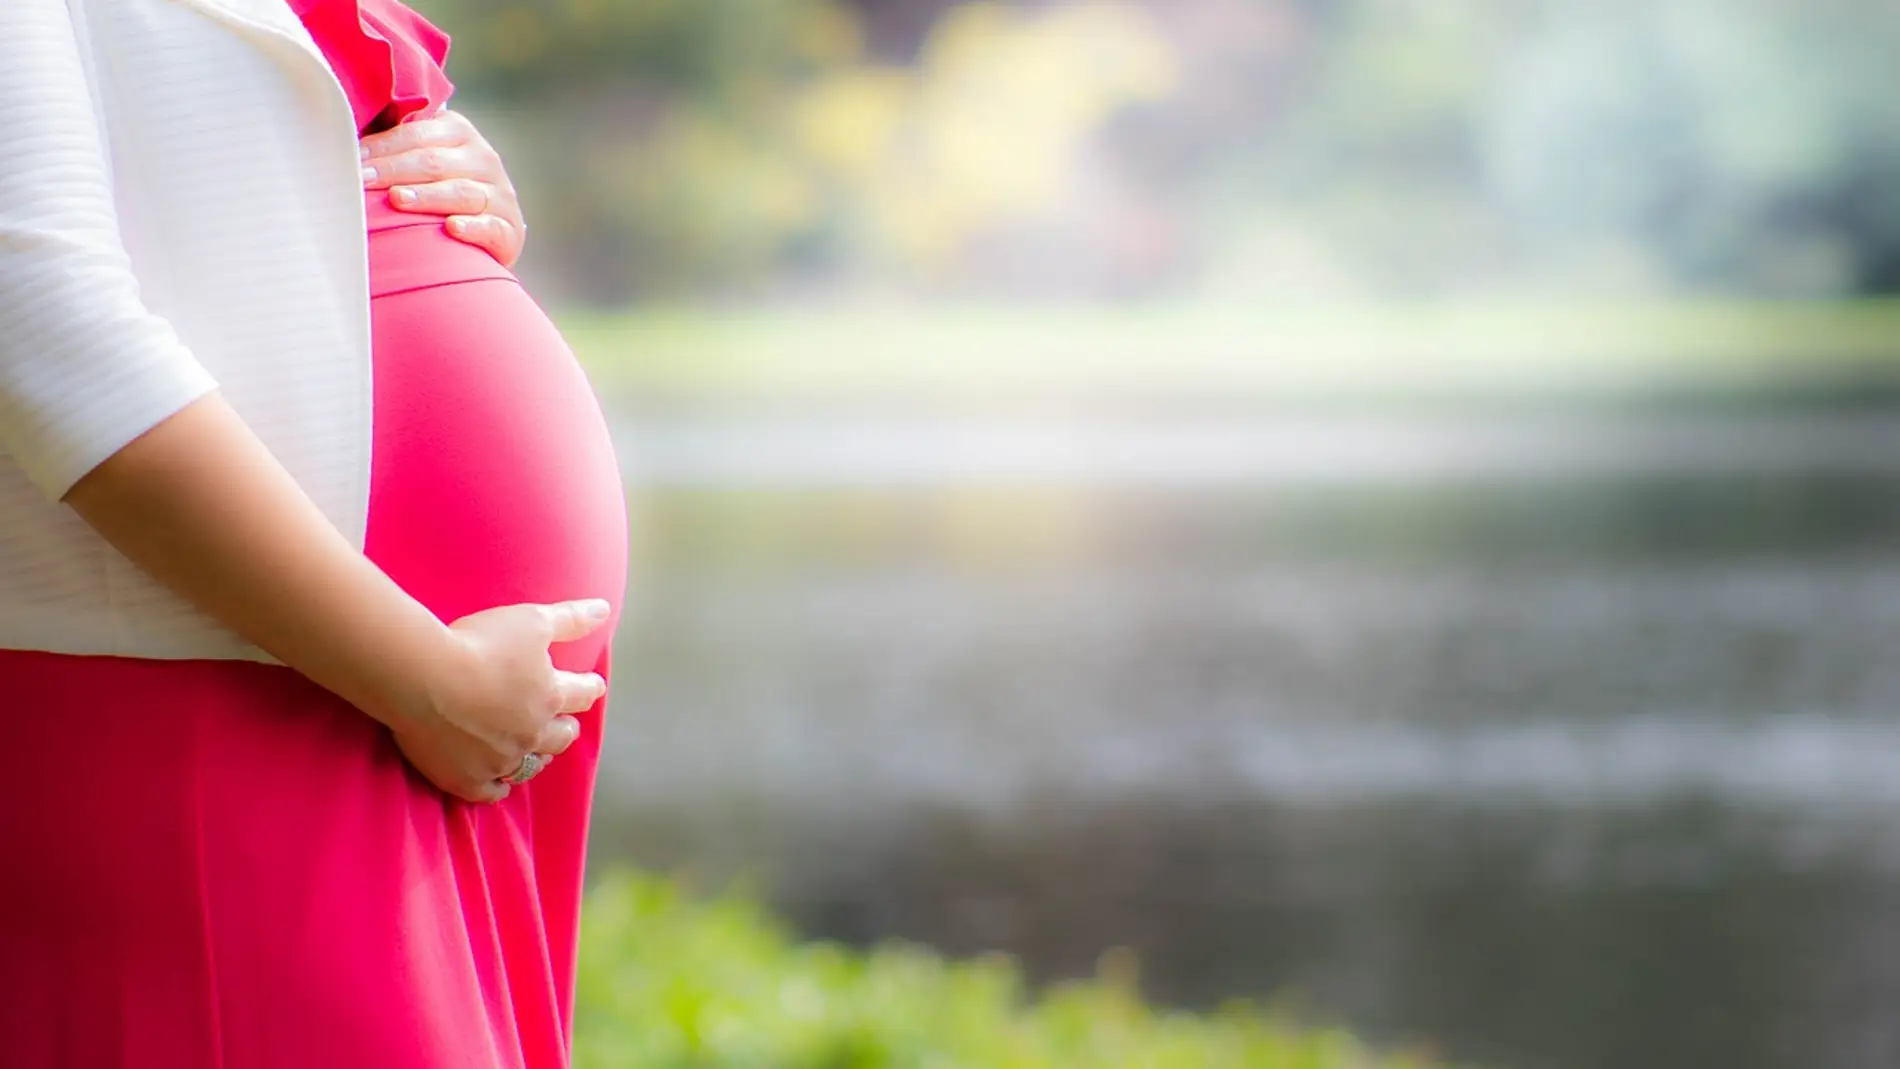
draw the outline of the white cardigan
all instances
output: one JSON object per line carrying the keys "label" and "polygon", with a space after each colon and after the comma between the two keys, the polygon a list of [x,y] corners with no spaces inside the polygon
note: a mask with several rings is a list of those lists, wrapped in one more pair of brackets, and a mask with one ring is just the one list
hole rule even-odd
{"label": "white cardigan", "polygon": [[215,387],[221,391],[323,511],[360,549],[365,528],[371,432],[370,346],[365,224],[354,123],[340,84],[284,0],[0,0],[0,648],[142,657],[270,660],[147,577],[58,502],[74,482],[125,444]]}

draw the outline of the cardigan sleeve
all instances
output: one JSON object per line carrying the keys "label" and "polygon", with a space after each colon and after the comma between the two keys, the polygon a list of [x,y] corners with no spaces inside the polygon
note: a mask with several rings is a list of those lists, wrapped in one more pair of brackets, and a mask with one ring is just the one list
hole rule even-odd
{"label": "cardigan sleeve", "polygon": [[65,0],[7,0],[0,4],[0,447],[48,498],[60,499],[81,477],[136,438],[215,388],[215,382],[166,321],[145,307],[118,227],[107,155],[101,141],[92,93]]}

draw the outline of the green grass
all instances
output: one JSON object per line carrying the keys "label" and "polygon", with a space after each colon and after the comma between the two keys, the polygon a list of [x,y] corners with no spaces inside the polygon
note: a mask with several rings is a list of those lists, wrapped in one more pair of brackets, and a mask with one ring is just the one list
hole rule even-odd
{"label": "green grass", "polygon": [[1900,302],[1776,303],[1677,301],[1644,303],[1432,303],[1246,309],[1176,305],[1037,310],[983,308],[851,311],[664,309],[615,314],[575,312],[559,319],[602,391],[611,397],[680,402],[777,401],[921,398],[936,401],[1062,397],[1213,397],[1227,399],[1423,398],[1554,393],[1571,396],[1683,390],[1742,394],[1865,386],[1900,387]]}
{"label": "green grass", "polygon": [[1032,994],[1015,965],[1002,957],[952,962],[924,949],[892,943],[864,953],[826,943],[801,943],[753,901],[737,893],[701,901],[668,881],[623,874],[606,881],[590,896],[583,943],[576,1039],[578,1069],[1435,1069],[1424,1056],[1379,1055],[1343,1031],[1300,1028],[1283,1017],[1238,1003],[1204,1016],[1156,1009],[1141,999],[1130,959],[1110,953],[1095,979]]}

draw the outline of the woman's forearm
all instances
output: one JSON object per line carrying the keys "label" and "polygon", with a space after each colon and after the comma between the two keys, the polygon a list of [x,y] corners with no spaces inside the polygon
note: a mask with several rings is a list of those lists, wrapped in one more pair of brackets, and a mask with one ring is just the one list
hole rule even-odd
{"label": "woman's forearm", "polygon": [[245,639],[387,725],[427,701],[431,681],[424,677],[450,645],[448,629],[347,542],[218,393],[214,393],[185,408],[110,457],[78,482],[64,499],[85,521],[142,569]]}

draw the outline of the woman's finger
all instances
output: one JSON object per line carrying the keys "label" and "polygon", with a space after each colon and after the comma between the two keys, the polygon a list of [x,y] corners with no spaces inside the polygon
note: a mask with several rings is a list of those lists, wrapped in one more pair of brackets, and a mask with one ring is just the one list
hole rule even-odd
{"label": "woman's finger", "polygon": [[578,720],[570,715],[562,715],[554,718],[544,729],[533,751],[552,757],[565,752],[580,736],[580,726]]}
{"label": "woman's finger", "polygon": [[486,781],[455,793],[466,801],[476,804],[495,804],[507,798],[512,790],[511,786],[497,779]]}
{"label": "woman's finger", "polygon": [[573,714],[585,712],[606,695],[606,685],[604,679],[597,674],[556,672],[556,686],[559,712],[563,714]]}
{"label": "woman's finger", "polygon": [[365,188],[374,189],[403,185],[417,185],[457,178],[480,180],[499,187],[505,179],[493,156],[472,145],[429,145],[394,155],[376,157],[364,162],[362,177]]}
{"label": "woman's finger", "polygon": [[482,249],[490,254],[505,267],[511,267],[519,257],[525,242],[525,228],[495,215],[468,216],[456,215],[446,219],[445,228],[452,237]]}
{"label": "woman's finger", "polygon": [[493,188],[485,183],[470,178],[456,178],[413,185],[402,185],[391,189],[389,195],[391,205],[399,210],[444,216],[457,215],[477,216],[488,212],[500,199]]}
{"label": "woman's finger", "polygon": [[412,119],[389,129],[363,137],[360,142],[361,156],[366,160],[409,152],[429,145],[452,146],[468,143],[476,137],[474,127],[466,118],[453,111],[444,111],[433,117]]}
{"label": "woman's finger", "polygon": [[592,598],[534,606],[538,611],[550,644],[580,640],[606,623],[612,612],[611,604],[606,599]]}

